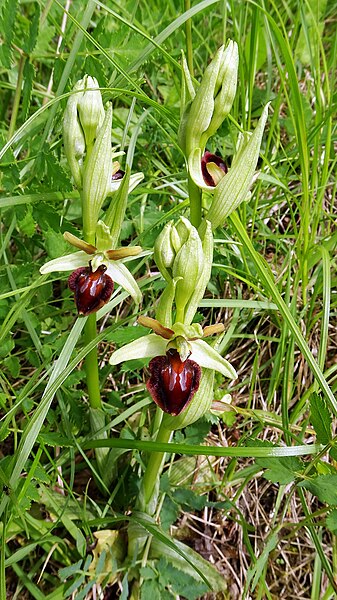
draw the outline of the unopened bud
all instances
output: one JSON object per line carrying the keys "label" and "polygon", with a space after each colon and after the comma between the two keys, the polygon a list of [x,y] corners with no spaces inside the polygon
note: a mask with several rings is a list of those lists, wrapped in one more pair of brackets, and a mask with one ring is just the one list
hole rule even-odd
{"label": "unopened bud", "polygon": [[105,114],[102,99],[101,93],[98,88],[99,86],[96,79],[86,75],[80,83],[84,93],[80,95],[78,103],[78,111],[81,124],[86,140],[87,147],[91,148],[91,147],[95,140],[99,129],[103,123]]}

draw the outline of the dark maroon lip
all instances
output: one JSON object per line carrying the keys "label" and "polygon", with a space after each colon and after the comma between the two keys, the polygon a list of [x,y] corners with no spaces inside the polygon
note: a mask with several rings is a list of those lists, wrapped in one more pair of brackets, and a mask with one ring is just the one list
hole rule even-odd
{"label": "dark maroon lip", "polygon": [[68,287],[74,292],[75,302],[79,315],[86,316],[97,311],[108,302],[111,297],[113,291],[114,285],[113,281],[110,276],[106,273],[107,268],[106,265],[100,265],[96,271],[92,271],[90,262],[88,267],[81,267],[75,270],[68,278]]}
{"label": "dark maroon lip", "polygon": [[156,404],[165,412],[173,416],[177,416],[188,406],[199,387],[201,372],[200,366],[194,361],[189,359],[182,361],[177,350],[171,349],[167,351],[166,356],[159,356],[152,359],[149,364],[150,378],[147,383],[147,388]]}
{"label": "dark maroon lip", "polygon": [[214,154],[206,150],[201,160],[201,169],[204,181],[209,186],[215,187],[216,185],[212,177],[207,168],[208,163],[215,163],[225,174],[228,172],[228,168],[221,156]]}
{"label": "dark maroon lip", "polygon": [[120,169],[112,175],[112,181],[119,180],[123,178],[126,172],[121,169]]}

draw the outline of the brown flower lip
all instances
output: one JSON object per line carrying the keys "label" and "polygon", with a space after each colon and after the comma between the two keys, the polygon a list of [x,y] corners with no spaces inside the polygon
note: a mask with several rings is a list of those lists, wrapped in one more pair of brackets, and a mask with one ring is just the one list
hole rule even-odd
{"label": "brown flower lip", "polygon": [[195,362],[191,360],[182,361],[177,350],[170,349],[166,352],[166,356],[158,356],[152,359],[149,364],[150,378],[147,383],[147,388],[156,404],[165,412],[173,416],[179,415],[189,404],[199,387],[201,372],[200,366]]}
{"label": "brown flower lip", "polygon": [[121,169],[120,169],[114,173],[111,178],[113,180],[111,181],[120,180],[124,177],[125,173],[126,172]]}
{"label": "brown flower lip", "polygon": [[216,183],[213,178],[207,167],[208,163],[213,163],[222,171],[226,174],[228,172],[228,168],[221,156],[214,154],[206,150],[202,157],[201,162],[201,169],[204,181],[209,186],[215,187]]}
{"label": "brown flower lip", "polygon": [[103,264],[98,267],[96,271],[92,271],[91,262],[89,262],[89,266],[76,269],[68,278],[68,287],[74,292],[75,302],[79,315],[86,316],[97,311],[108,302],[113,292],[114,284],[110,276],[106,273],[107,267]]}

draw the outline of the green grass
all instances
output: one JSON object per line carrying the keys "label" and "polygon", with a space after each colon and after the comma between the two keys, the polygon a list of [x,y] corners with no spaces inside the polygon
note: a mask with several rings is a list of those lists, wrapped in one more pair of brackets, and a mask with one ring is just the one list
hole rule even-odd
{"label": "green grass", "polygon": [[[209,591],[208,584],[228,599],[298,597],[327,600],[336,596],[337,490],[335,420],[337,415],[336,318],[336,78],[337,45],[335,4],[316,0],[273,2],[168,1],[84,2],[76,0],[65,15],[62,2],[3,3],[0,22],[1,217],[0,246],[0,345],[1,521],[0,598],[69,598],[89,598],[103,590],[121,598],[204,598]],[[237,41],[240,56],[238,89],[232,111],[207,148],[232,160],[239,128],[252,131],[267,101],[272,101],[251,199],[239,207],[216,232],[212,278],[197,315],[201,324],[224,322],[226,331],[217,341],[217,349],[235,366],[239,377],[231,384],[216,375],[213,400],[218,403],[229,392],[233,399],[219,411],[175,433],[170,445],[155,441],[160,419],[147,391],[144,359],[112,367],[108,361],[112,351],[137,336],[135,306],[126,293],[117,288],[110,303],[99,311],[97,337],[85,344],[81,335],[85,320],[77,318],[65,274],[41,277],[38,270],[45,261],[70,251],[61,236],[65,229],[77,233],[81,226],[80,201],[72,184],[62,145],[62,114],[74,83],[86,73],[98,78],[104,100],[113,103],[113,145],[122,146],[134,171],[144,171],[144,181],[131,193],[122,230],[122,243],[138,243],[150,251],[165,222],[188,214],[187,181],[184,158],[177,142],[180,109],[181,49],[187,54],[197,81],[225,37]],[[153,451],[166,457],[154,522],[132,512],[146,466]],[[105,419],[94,440],[91,433],[83,359],[98,344],[101,390]],[[154,307],[164,284],[151,257],[128,263],[143,292],[141,313],[154,317]],[[126,530],[150,536],[139,554],[124,561]],[[101,529],[119,533],[104,550],[93,546]],[[100,473],[94,448],[109,454],[107,479]],[[205,565],[201,557],[211,559],[217,570]]]}

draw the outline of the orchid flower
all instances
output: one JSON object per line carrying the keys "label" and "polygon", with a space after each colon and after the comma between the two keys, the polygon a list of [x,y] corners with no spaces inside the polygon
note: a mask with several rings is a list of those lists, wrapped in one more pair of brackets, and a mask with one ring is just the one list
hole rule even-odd
{"label": "orchid flower", "polygon": [[79,249],[79,251],[68,255],[51,260],[40,268],[41,275],[57,271],[73,271],[69,279],[69,286],[75,293],[75,299],[79,314],[87,315],[91,312],[95,312],[110,299],[113,289],[113,281],[124,288],[133,298],[138,305],[141,301],[142,297],[139,287],[124,262],[142,254],[142,248],[138,246],[123,247],[115,249],[106,249],[106,233],[104,223],[99,222],[97,231],[104,235],[97,235],[97,247],[89,244],[68,232],[64,232],[64,237],[70,244]]}
{"label": "orchid flower", "polygon": [[199,324],[194,324],[187,326],[177,322],[170,328],[164,326],[155,319],[141,316],[137,321],[142,325],[150,328],[155,332],[142,337],[130,343],[115,351],[110,358],[110,364],[116,365],[126,360],[145,358],[152,358],[149,367],[151,376],[147,384],[147,388],[156,404],[165,412],[173,416],[178,416],[188,406],[199,387],[201,375],[201,367],[219,372],[224,376],[231,379],[235,379],[237,375],[231,364],[201,338],[216,333],[221,333],[224,329],[222,324],[205,327],[203,331]]}

